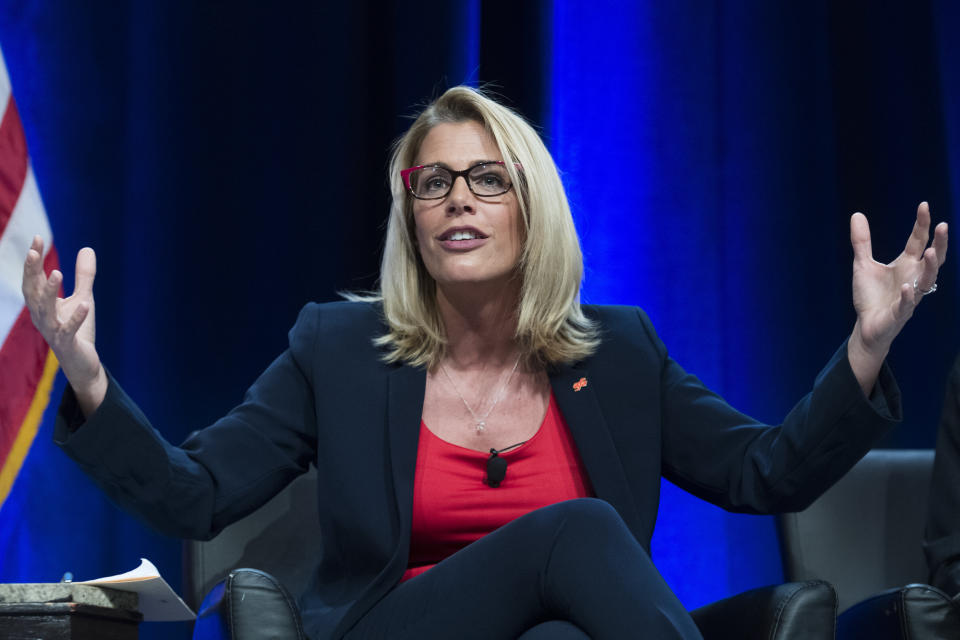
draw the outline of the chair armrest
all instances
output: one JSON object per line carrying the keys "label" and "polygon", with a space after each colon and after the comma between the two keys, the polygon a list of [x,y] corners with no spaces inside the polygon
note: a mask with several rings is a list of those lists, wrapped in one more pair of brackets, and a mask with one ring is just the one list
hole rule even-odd
{"label": "chair armrest", "polygon": [[874,595],[849,608],[840,615],[838,622],[838,640],[953,640],[960,637],[960,597],[951,599],[946,593],[932,586],[921,584],[911,584],[903,587],[890,589]]}
{"label": "chair armrest", "polygon": [[814,580],[758,588],[713,603],[692,611],[691,615],[706,640],[732,638],[747,640],[789,640],[832,639],[835,633],[837,616],[837,596],[831,585],[825,581]]}
{"label": "chair armrest", "polygon": [[931,585],[938,588],[949,596],[955,597],[960,594],[960,557],[956,557],[942,564],[937,570],[931,580]]}
{"label": "chair armrest", "polygon": [[306,640],[296,604],[284,587],[272,575],[253,569],[236,569],[213,588],[203,601],[194,629],[193,640]]}

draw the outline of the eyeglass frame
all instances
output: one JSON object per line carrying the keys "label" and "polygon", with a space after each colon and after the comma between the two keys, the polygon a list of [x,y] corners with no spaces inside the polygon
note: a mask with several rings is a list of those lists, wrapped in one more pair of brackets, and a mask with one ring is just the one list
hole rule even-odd
{"label": "eyeglass frame", "polygon": [[[512,181],[505,190],[499,193],[493,194],[479,194],[474,191],[468,178],[470,172],[480,166],[497,164],[504,167],[507,165],[502,161],[481,161],[463,170],[457,171],[438,163],[427,165],[419,165],[401,170],[400,172],[401,178],[406,189],[414,198],[421,200],[435,200],[447,198],[452,190],[457,178],[463,177],[468,189],[474,196],[484,198],[496,197],[505,194],[515,187]],[[410,183],[410,175],[415,171],[431,167],[445,169],[452,177],[449,190],[443,196],[431,197],[422,197],[417,195],[414,192]],[[517,169],[522,169],[521,163],[513,163]]]}

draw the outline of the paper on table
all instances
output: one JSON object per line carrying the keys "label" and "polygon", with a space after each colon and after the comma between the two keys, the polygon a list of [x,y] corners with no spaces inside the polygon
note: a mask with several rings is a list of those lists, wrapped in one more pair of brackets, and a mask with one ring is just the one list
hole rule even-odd
{"label": "paper on table", "polygon": [[174,621],[195,619],[196,615],[172,589],[160,575],[156,567],[147,559],[141,557],[141,563],[137,568],[125,573],[78,583],[102,586],[118,590],[136,592],[139,596],[139,608],[145,621]]}

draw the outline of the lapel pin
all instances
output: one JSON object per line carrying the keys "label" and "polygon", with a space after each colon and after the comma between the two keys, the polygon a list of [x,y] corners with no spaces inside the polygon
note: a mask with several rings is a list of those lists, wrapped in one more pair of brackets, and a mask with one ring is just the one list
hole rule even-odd
{"label": "lapel pin", "polygon": [[582,377],[572,385],[575,392],[579,392],[582,388],[586,387],[588,383],[586,377]]}

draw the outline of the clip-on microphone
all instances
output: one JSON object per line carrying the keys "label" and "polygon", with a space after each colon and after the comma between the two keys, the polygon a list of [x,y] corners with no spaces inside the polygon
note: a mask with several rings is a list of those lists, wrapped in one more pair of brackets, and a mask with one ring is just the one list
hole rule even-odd
{"label": "clip-on microphone", "polygon": [[523,441],[499,450],[492,448],[490,450],[490,456],[486,463],[486,470],[487,476],[484,482],[493,488],[499,487],[505,477],[508,464],[506,459],[499,456],[499,454],[520,446],[528,441]]}

